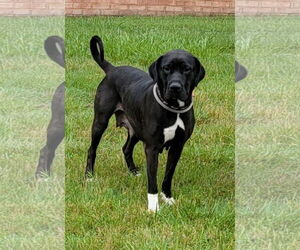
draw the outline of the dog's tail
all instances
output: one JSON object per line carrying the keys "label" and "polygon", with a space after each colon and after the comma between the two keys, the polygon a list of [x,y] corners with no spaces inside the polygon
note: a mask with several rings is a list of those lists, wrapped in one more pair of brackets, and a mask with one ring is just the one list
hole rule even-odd
{"label": "dog's tail", "polygon": [[65,68],[65,48],[64,41],[61,37],[57,36],[51,36],[47,38],[44,43],[44,48],[47,54],[50,58],[51,59],[62,67]]}
{"label": "dog's tail", "polygon": [[92,55],[94,59],[97,63],[104,71],[106,73],[115,67],[110,63],[104,59],[104,52],[102,40],[97,36],[93,36],[90,42],[90,48]]}

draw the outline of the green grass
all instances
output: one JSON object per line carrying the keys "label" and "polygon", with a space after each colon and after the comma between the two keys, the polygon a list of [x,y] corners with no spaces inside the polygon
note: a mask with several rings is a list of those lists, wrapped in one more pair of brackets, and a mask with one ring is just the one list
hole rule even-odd
{"label": "green grass", "polygon": [[[67,60],[66,129],[66,249],[232,249],[234,245],[234,75],[233,63],[234,59],[234,18],[230,17],[201,18],[191,17],[93,17],[89,18],[66,18]],[[93,101],[96,89],[100,81],[104,77],[103,73],[92,59],[89,50],[89,39],[96,34],[101,36],[105,46],[106,58],[115,65],[130,65],[138,67],[146,71],[150,64],[162,54],[172,49],[179,48],[190,51],[200,59],[208,73],[195,92],[195,115],[197,120],[194,134],[186,146],[175,173],[173,191],[177,203],[174,207],[163,206],[156,215],[147,213],[145,158],[141,143],[137,145],[134,154],[135,161],[142,171],[142,176],[138,178],[129,175],[120,149],[126,140],[126,131],[115,127],[115,122],[113,117],[99,147],[96,162],[96,180],[90,184],[83,181],[87,152],[90,141],[90,132],[93,115]],[[162,181],[166,156],[165,151],[160,157],[158,180]]]}
{"label": "green grass", "polygon": [[[0,97],[0,249],[62,249],[66,240],[66,249],[233,249],[235,244],[237,249],[299,249],[299,127],[299,46],[298,17],[237,18],[235,24],[233,17],[176,17],[66,18],[67,55],[66,152],[63,143],[59,148],[53,166],[53,176],[48,182],[38,183],[33,178],[40,148],[44,145],[46,128],[50,117],[50,101],[56,87],[63,81],[64,71],[48,59],[43,49],[43,41],[50,35],[64,35],[64,18],[10,18],[0,17],[2,36],[0,43],[1,62]],[[104,75],[92,59],[88,47],[90,36],[99,34],[104,40],[106,57],[116,65],[128,64],[147,70],[150,63],[163,53],[174,48],[182,48],[190,51],[200,58],[207,71],[207,76],[195,92],[195,111],[197,122],[193,136],[186,146],[176,171],[173,189],[177,204],[172,207],[163,206],[160,212],[154,215],[147,212],[145,158],[141,144],[136,146],[135,161],[142,169],[142,177],[136,178],[129,175],[120,149],[126,138],[126,131],[116,128],[113,119],[100,145],[96,165],[96,182],[84,183],[83,176],[93,114],[92,106],[96,87]],[[249,76],[236,86],[236,123],[234,123],[234,86],[233,81],[234,27],[236,31],[236,55],[249,70]],[[159,183],[162,181],[166,156],[165,152],[160,156]],[[66,153],[66,197],[64,187],[64,153]],[[234,181],[234,151],[237,162]],[[233,137],[236,127],[236,145]],[[234,190],[237,194],[234,204]],[[234,244],[234,223],[236,242]],[[64,213],[66,203],[66,222]]]}
{"label": "green grass", "polygon": [[0,66],[1,70],[0,91],[0,182],[0,249],[62,249],[64,245],[64,154],[63,145],[58,149],[55,161],[53,178],[44,183],[37,183],[34,178],[35,169],[38,161],[39,151],[45,143],[46,130],[50,117],[50,103],[54,90],[64,79],[64,70],[50,61],[43,49],[44,40],[51,35],[64,35],[64,18],[9,18],[1,17],[0,22],[2,37],[0,41],[0,49],[1,59]]}
{"label": "green grass", "polygon": [[300,156],[299,152],[300,132],[300,90],[299,86],[300,60],[300,46],[299,17],[254,17],[248,18],[238,17],[236,21],[236,54],[240,61],[249,68],[249,76],[242,82],[236,85],[236,144],[235,149],[237,162],[236,167],[236,240],[238,249],[300,249],[300,212],[299,208],[300,202],[299,197]]}

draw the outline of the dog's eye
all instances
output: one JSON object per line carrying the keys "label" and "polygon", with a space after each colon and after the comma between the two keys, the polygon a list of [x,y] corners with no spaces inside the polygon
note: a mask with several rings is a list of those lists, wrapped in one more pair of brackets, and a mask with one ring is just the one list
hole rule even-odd
{"label": "dog's eye", "polygon": [[191,68],[189,67],[185,67],[184,70],[185,73],[189,73],[191,70]]}
{"label": "dog's eye", "polygon": [[167,66],[163,66],[163,70],[165,73],[169,73],[170,72],[170,68]]}

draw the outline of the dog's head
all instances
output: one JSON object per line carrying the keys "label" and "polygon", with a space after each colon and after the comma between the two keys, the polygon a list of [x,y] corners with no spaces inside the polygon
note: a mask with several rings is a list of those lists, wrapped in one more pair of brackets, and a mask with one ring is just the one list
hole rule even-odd
{"label": "dog's head", "polygon": [[149,71],[150,75],[157,84],[161,94],[163,98],[167,101],[175,100],[186,101],[192,94],[193,90],[197,85],[205,76],[205,71],[198,59],[191,54],[183,50],[173,50],[164,55],[160,57],[150,66]]}

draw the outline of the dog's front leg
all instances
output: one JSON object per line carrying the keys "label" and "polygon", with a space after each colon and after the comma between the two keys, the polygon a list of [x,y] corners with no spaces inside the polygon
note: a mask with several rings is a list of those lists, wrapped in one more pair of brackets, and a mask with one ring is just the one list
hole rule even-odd
{"label": "dog's front leg", "polygon": [[155,212],[159,210],[158,194],[157,183],[157,176],[158,160],[158,156],[159,152],[157,148],[153,146],[147,145],[145,145],[145,150],[147,162],[147,167],[148,187],[148,211]]}
{"label": "dog's front leg", "polygon": [[171,190],[172,180],[175,170],[177,164],[180,158],[182,152],[183,146],[183,144],[178,144],[180,145],[172,146],[169,150],[166,168],[165,175],[162,186],[162,192],[161,194],[163,201],[172,206],[175,202],[174,198],[172,197]]}

